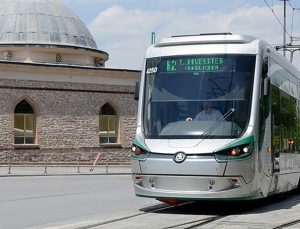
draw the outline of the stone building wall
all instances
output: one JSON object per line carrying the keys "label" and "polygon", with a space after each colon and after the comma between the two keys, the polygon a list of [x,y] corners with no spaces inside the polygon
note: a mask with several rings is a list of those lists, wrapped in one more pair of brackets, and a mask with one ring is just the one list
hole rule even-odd
{"label": "stone building wall", "polygon": [[0,150],[0,165],[7,165],[11,162],[12,164],[19,165],[44,165],[46,162],[51,165],[77,165],[78,161],[82,165],[92,165],[99,152],[100,153],[100,157],[96,165],[129,165],[130,161],[130,156],[129,149],[125,147],[119,148],[92,147],[87,147],[85,148],[81,148],[73,149],[75,148],[53,149],[12,149]]}
{"label": "stone building wall", "polygon": [[[102,160],[105,157],[109,164],[129,164],[130,160],[129,154],[130,150],[131,142],[135,132],[137,103],[133,98],[133,86],[128,86],[108,85],[80,83],[53,82],[30,80],[0,79],[0,158],[0,163],[7,163],[10,154],[13,163],[42,163],[47,158],[48,163],[76,163],[79,157],[81,162],[89,164],[100,151]],[[24,98],[33,108],[37,118],[36,123],[37,139],[36,146],[28,147],[21,147],[14,144],[14,107]],[[111,104],[117,112],[119,119],[119,144],[115,144],[108,146],[100,146],[98,137],[99,127],[99,113],[102,106],[107,102]]]}

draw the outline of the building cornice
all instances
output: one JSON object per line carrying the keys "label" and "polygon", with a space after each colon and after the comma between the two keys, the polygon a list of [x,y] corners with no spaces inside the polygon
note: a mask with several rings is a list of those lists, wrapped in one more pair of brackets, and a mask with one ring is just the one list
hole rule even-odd
{"label": "building cornice", "polygon": [[9,61],[4,61],[0,60],[0,71],[8,71],[33,72],[39,72],[43,71],[45,73],[56,73],[59,71],[60,74],[70,74],[70,73],[74,74],[97,75],[101,74],[101,76],[111,76],[116,75],[116,73],[122,73],[121,75],[117,74],[118,77],[125,78],[138,79],[140,75],[141,71],[138,70],[122,69],[103,68],[99,67],[80,66],[74,65],[55,64],[37,63],[29,63]]}

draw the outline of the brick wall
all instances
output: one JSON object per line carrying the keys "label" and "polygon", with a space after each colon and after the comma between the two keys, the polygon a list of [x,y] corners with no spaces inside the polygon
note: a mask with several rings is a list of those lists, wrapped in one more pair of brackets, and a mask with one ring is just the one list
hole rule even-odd
{"label": "brick wall", "polygon": [[87,147],[85,148],[81,148],[75,149],[71,148],[57,149],[24,149],[0,150],[0,165],[5,165],[9,164],[9,160],[11,160],[11,163],[17,165],[44,165],[47,160],[47,164],[56,165],[76,165],[78,162],[82,165],[92,165],[99,152],[100,154],[100,158],[96,165],[106,165],[106,163],[109,165],[130,165],[130,152],[128,148],[111,148]]}
{"label": "brick wall", "polygon": [[[2,163],[6,163],[9,152],[12,156],[13,162],[18,163],[36,163],[43,160],[46,156],[49,163],[72,163],[77,161],[78,157],[85,163],[90,163],[99,151],[106,155],[110,164],[128,164],[130,159],[129,154],[132,138],[134,136],[136,124],[136,111],[137,103],[133,99],[133,92],[134,88],[130,86],[119,86],[99,85],[84,83],[75,83],[53,82],[41,81],[0,79],[0,146],[0,159]],[[14,122],[14,107],[23,99],[27,100],[32,106],[37,116],[36,124],[37,138],[37,145],[38,149],[15,149],[14,142],[13,128]],[[99,148],[98,131],[99,133],[99,113],[100,109],[107,101],[116,109],[119,118],[120,144],[112,147]]]}

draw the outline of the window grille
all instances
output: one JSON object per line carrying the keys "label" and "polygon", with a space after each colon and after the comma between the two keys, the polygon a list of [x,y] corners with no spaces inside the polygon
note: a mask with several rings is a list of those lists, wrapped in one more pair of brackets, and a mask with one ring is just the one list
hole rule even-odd
{"label": "window grille", "polygon": [[101,108],[100,112],[99,121],[99,138],[100,144],[117,143],[118,138],[118,118],[116,112],[113,107],[108,104],[106,104]]}
{"label": "window grille", "polygon": [[35,115],[33,110],[31,106],[24,100],[22,100],[16,107],[14,113],[14,143],[17,144],[34,144],[35,142],[36,137],[35,126]]}
{"label": "window grille", "polygon": [[62,56],[59,52],[57,55],[56,53],[56,63],[61,63],[62,61]]}

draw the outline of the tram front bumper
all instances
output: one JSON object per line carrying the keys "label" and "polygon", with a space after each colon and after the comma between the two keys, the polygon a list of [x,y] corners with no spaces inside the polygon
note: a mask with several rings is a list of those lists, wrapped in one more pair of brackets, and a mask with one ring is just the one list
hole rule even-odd
{"label": "tram front bumper", "polygon": [[247,184],[242,177],[219,177],[197,176],[186,176],[152,175],[146,175],[134,174],[133,177],[135,193],[138,196],[154,198],[167,198],[185,200],[193,200],[210,199],[214,200],[221,199],[227,200],[232,199],[232,200],[247,199],[255,199],[263,197],[259,188],[254,188],[252,184]]}

